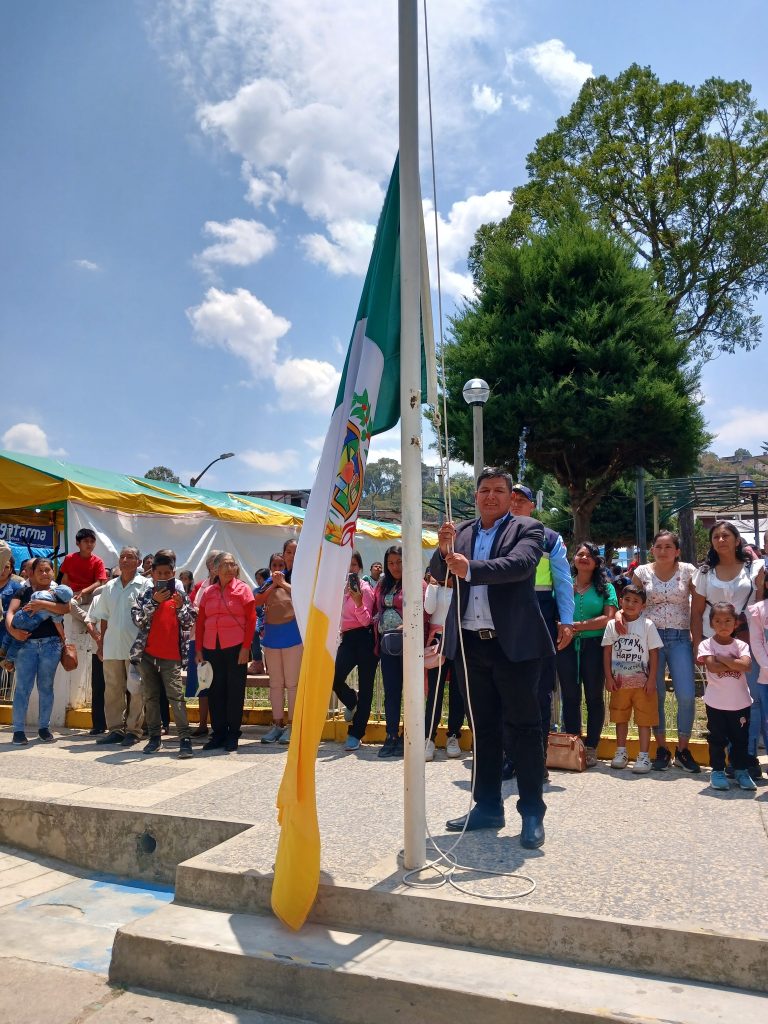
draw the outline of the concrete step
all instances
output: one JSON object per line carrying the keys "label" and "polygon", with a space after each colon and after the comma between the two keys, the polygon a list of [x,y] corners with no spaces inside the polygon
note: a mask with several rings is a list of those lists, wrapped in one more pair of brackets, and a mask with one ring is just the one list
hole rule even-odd
{"label": "concrete step", "polygon": [[[655,919],[633,921],[607,917],[590,916],[549,907],[534,907],[508,902],[496,902],[459,895],[448,886],[430,891],[391,885],[401,869],[393,858],[391,865],[382,865],[383,881],[343,879],[322,880],[308,922],[328,928],[365,932],[372,922],[383,935],[429,943],[442,943],[447,935],[452,943],[483,950],[613,970],[639,970],[650,974],[762,992],[768,987],[768,938],[764,935],[741,934]],[[178,866],[174,902],[228,912],[270,915],[272,875],[243,867],[260,830],[253,829]]]}
{"label": "concrete step", "polygon": [[445,1019],[482,1019],[483,1024],[663,1024],[765,1024],[767,1003],[763,995],[699,984],[543,961],[489,951],[397,939],[380,934],[307,925],[299,934],[289,931],[271,916],[222,913],[172,904],[117,931],[109,977],[113,984],[165,991],[307,1018],[322,1024],[389,1024],[396,1019],[423,1024],[444,1024]]}

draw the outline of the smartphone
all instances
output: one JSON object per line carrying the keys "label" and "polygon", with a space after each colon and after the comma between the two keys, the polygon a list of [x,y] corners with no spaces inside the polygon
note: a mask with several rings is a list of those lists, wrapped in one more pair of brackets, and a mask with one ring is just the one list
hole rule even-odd
{"label": "smartphone", "polygon": [[168,580],[155,581],[154,588],[159,591],[167,591],[174,593],[176,588],[175,584],[176,584],[175,578]]}
{"label": "smartphone", "polygon": [[348,583],[350,590],[357,592],[361,591],[360,590],[360,579],[358,573],[348,573]]}

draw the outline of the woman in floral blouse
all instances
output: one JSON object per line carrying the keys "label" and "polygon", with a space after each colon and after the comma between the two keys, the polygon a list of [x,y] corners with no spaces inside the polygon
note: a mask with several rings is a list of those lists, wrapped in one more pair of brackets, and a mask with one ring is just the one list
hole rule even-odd
{"label": "woman in floral blouse", "polygon": [[695,716],[695,679],[693,649],[691,639],[691,610],[692,580],[697,568],[692,564],[680,561],[680,544],[678,535],[662,529],[654,538],[651,550],[654,562],[639,566],[634,570],[632,582],[646,590],[646,613],[658,630],[664,646],[659,652],[656,686],[659,710],[659,725],[654,730],[657,746],[653,769],[660,771],[668,769],[673,759],[666,742],[665,701],[665,666],[669,667],[677,705],[677,725],[678,741],[673,760],[676,766],[693,773],[699,772],[700,768],[688,747]]}

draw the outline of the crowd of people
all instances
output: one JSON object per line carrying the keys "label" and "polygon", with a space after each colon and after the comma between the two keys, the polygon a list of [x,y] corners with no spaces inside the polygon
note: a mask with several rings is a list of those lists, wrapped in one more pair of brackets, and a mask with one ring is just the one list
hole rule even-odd
{"label": "crowd of people", "polygon": [[[678,536],[664,529],[654,537],[648,562],[610,571],[596,544],[578,543],[570,561],[562,537],[533,518],[532,490],[500,470],[486,470],[477,481],[478,520],[443,526],[423,584],[425,663],[425,761],[432,761],[447,686],[448,694],[446,756],[461,757],[460,736],[470,710],[476,761],[473,807],[468,816],[446,823],[453,830],[500,827],[504,822],[501,782],[517,776],[523,846],[542,845],[548,739],[553,728],[583,738],[586,768],[595,766],[607,699],[616,734],[615,770],[629,767],[627,736],[632,719],[639,734],[639,752],[630,769],[637,775],[676,767],[692,774],[702,770],[690,749],[696,709],[696,665],[703,666],[712,788],[754,789],[762,773],[757,755],[760,739],[768,746],[768,616],[763,553],[745,543],[734,525],[720,520],[711,529],[708,555],[699,566],[682,561]],[[96,534],[86,527],[77,533],[77,550],[64,558],[57,577],[48,558],[27,559],[16,576],[12,559],[0,549],[0,652],[5,670],[14,672],[13,744],[26,746],[25,720],[33,685],[39,692],[38,739],[52,743],[53,680],[66,642],[63,619],[69,612],[74,633],[87,631],[93,637],[93,729],[97,744],[131,747],[146,734],[145,754],[159,751],[173,711],[181,759],[193,756],[192,737],[204,739],[203,750],[238,750],[249,666],[268,677],[272,722],[261,743],[289,743],[303,649],[290,592],[296,540],[290,538],[255,575],[256,588],[247,585],[231,552],[210,551],[206,578],[196,583],[190,570],[177,571],[174,551],[165,548],[143,558],[135,547],[124,546],[112,576],[95,552]],[[393,544],[366,574],[360,553],[353,552],[345,584],[333,689],[348,721],[347,752],[360,749],[370,719],[377,668],[382,674],[386,735],[379,758],[402,757],[403,630],[402,548]],[[674,693],[677,741],[673,751],[667,743],[666,675]],[[199,699],[199,725],[191,731],[185,701],[193,695]],[[553,696],[559,683],[562,716],[553,723]],[[348,682],[356,669],[357,688]]]}

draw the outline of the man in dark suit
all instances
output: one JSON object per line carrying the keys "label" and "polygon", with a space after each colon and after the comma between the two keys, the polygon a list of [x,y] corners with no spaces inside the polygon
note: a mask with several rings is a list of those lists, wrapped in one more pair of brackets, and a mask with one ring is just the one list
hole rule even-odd
{"label": "man in dark suit", "polygon": [[541,613],[534,588],[535,570],[544,549],[544,531],[541,523],[527,516],[512,516],[509,510],[513,478],[502,470],[486,470],[478,477],[476,499],[480,518],[457,526],[449,522],[439,530],[439,548],[430,561],[430,573],[440,581],[450,572],[457,578],[445,627],[444,654],[454,662],[459,681],[471,704],[475,760],[474,805],[468,816],[447,822],[450,831],[503,828],[505,822],[502,795],[503,728],[508,730],[516,749],[519,799],[516,807],[522,818],[521,845],[532,850],[544,844],[543,820],[546,808],[542,796],[544,764],[538,685],[542,660],[555,654],[551,638]]}

